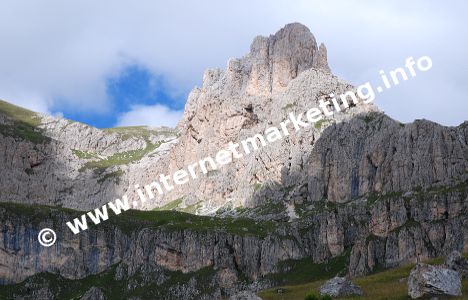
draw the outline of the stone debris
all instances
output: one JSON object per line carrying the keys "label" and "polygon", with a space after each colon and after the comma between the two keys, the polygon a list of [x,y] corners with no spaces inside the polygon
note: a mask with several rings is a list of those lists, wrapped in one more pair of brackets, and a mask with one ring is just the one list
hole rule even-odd
{"label": "stone debris", "polygon": [[456,271],[460,273],[460,274],[463,278],[467,278],[468,276],[468,260],[463,257],[460,253],[459,251],[452,251],[447,257],[445,263],[445,264],[448,268]]}
{"label": "stone debris", "polygon": [[418,299],[423,297],[446,296],[461,296],[461,277],[458,272],[441,266],[436,266],[420,263],[419,262],[411,271],[408,281],[408,295],[413,299]]}
{"label": "stone debris", "polygon": [[320,295],[325,296],[323,295],[328,295],[334,297],[343,297],[357,295],[359,296],[364,295],[362,289],[358,286],[351,282],[351,280],[345,277],[335,277],[325,282],[320,288]]}

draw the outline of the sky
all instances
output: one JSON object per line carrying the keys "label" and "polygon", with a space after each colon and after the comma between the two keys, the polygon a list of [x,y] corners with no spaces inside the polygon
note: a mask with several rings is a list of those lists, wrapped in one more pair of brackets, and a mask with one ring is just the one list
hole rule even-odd
{"label": "sky", "polygon": [[404,65],[406,57],[431,56],[433,63],[433,69],[378,95],[375,103],[392,117],[403,122],[424,118],[446,125],[458,125],[467,119],[468,101],[468,23],[466,15],[468,5],[463,1],[360,1],[356,0],[298,1],[247,1],[243,0],[231,1],[118,1],[0,0],[0,99],[37,111],[61,116],[102,128],[133,125],[174,126],[181,117],[187,96],[192,88],[201,85],[203,73],[207,68],[225,68],[229,58],[240,57],[249,51],[250,43],[256,35],[272,35],[287,23],[299,22],[309,27],[318,43],[323,42],[327,46],[329,64],[334,74],[356,85],[378,79],[378,70],[388,71]]}

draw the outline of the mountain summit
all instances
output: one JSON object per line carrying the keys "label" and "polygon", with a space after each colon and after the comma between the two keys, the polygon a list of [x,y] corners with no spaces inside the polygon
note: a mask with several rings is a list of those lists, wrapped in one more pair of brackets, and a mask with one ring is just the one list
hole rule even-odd
{"label": "mountain summit", "polygon": [[261,92],[272,92],[284,90],[291,80],[297,77],[302,71],[307,70],[313,67],[324,70],[329,71],[327,60],[327,55],[325,46],[321,44],[319,49],[313,35],[307,27],[298,23],[293,23],[287,25],[275,34],[269,37],[257,36],[252,43],[250,49],[250,53],[244,58],[237,60],[231,60],[228,64],[228,70],[249,74],[249,84],[256,88]]}

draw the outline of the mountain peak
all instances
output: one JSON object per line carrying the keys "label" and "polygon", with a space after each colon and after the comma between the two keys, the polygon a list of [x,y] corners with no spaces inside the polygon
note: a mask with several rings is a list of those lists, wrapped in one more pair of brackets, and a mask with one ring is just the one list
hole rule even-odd
{"label": "mountain peak", "polygon": [[302,24],[298,23],[291,23],[286,25],[274,34],[267,37],[257,36],[251,44],[250,56],[255,57],[264,57],[266,53],[273,62],[278,62],[286,60],[290,62],[297,69],[296,74],[312,67],[320,68],[329,71],[326,54],[326,49],[323,42],[318,49],[316,40],[309,28]]}
{"label": "mountain peak", "polygon": [[[330,73],[327,61],[326,47],[322,44],[319,49],[314,36],[307,27],[299,23],[292,23],[286,25],[274,34],[268,37],[262,36],[255,37],[251,45],[249,54],[240,59],[233,59],[228,62],[228,74],[233,75],[230,77],[238,79],[242,77],[242,83],[246,84],[247,89],[250,93],[259,94],[266,94],[273,93],[284,90],[290,81],[295,78],[303,71],[312,68],[318,68]],[[243,77],[247,74],[247,78]]]}

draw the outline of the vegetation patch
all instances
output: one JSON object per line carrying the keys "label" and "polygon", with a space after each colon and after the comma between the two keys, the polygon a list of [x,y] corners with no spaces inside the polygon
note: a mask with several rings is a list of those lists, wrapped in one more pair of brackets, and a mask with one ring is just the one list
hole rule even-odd
{"label": "vegetation patch", "polygon": [[4,101],[0,100],[0,113],[5,115],[12,120],[13,124],[9,125],[5,124],[0,124],[0,134],[11,137],[16,138],[27,140],[33,143],[38,144],[46,142],[51,140],[43,134],[43,130],[37,127],[41,124],[41,117],[34,112],[11,104]]}
{"label": "vegetation patch", "polygon": [[259,215],[263,215],[276,214],[284,212],[286,209],[285,204],[281,202],[277,203],[269,202],[265,204],[257,207],[257,208],[254,209],[255,213]]}
{"label": "vegetation patch", "polygon": [[367,244],[372,241],[376,241],[380,239],[379,237],[373,234],[369,234],[366,238],[366,244]]}
{"label": "vegetation patch", "polygon": [[23,224],[28,224],[37,225],[47,220],[56,221],[58,225],[58,223],[62,223],[63,220],[59,219],[60,214],[63,213],[67,214],[70,218],[70,219],[78,217],[82,212],[79,211],[61,207],[56,207],[44,205],[36,204],[26,204],[6,202],[0,202],[0,214],[4,214],[10,216],[11,219],[21,219]]}
{"label": "vegetation patch", "polygon": [[330,300],[334,299],[329,295],[326,295],[322,296],[317,293],[312,293],[307,294],[305,298],[303,299],[308,300]]}
{"label": "vegetation patch", "polygon": [[[408,277],[411,270],[414,266],[414,263],[396,268],[386,270],[367,276],[353,279],[352,281],[363,289],[364,295],[360,296],[340,298],[336,299],[361,300],[382,300],[387,299],[398,300],[409,299],[407,295],[407,285],[404,279]],[[317,295],[320,287],[326,279],[332,278],[334,274],[320,280],[313,280],[305,284],[291,285],[283,286],[284,293],[280,294],[277,293],[277,287],[263,291],[257,294],[264,300],[289,300],[304,299],[309,294],[313,294]],[[462,291],[463,295],[468,295],[468,279],[463,279],[462,284]],[[427,263],[436,264],[444,260],[442,258],[428,260]],[[464,299],[464,296],[456,298],[449,299]],[[465,252],[465,257],[468,256]]]}
{"label": "vegetation patch", "polygon": [[179,198],[166,204],[165,205],[154,209],[154,211],[169,211],[176,210],[182,204],[183,198]]}
{"label": "vegetation patch", "polygon": [[[130,234],[135,231],[145,228],[167,230],[171,231],[188,230],[203,232],[223,232],[245,236],[253,236],[264,237],[275,233],[279,223],[272,221],[257,221],[246,218],[236,218],[228,217],[224,218],[204,216],[199,216],[187,213],[175,211],[149,211],[129,210],[116,217],[111,212],[107,221],[98,225],[101,228],[114,230],[116,228],[126,233]],[[65,208],[42,205],[31,205],[15,203],[0,203],[0,214],[7,214],[13,219],[21,218],[24,224],[39,224],[47,220],[57,223],[57,227],[63,226],[63,219],[70,220],[80,217],[83,212]],[[93,230],[95,225],[90,224],[89,230]]]}
{"label": "vegetation patch", "polygon": [[376,112],[371,112],[360,116],[359,118],[363,120],[366,124],[369,124],[375,120],[377,120],[381,115],[380,113]]}
{"label": "vegetation patch", "polygon": [[460,181],[456,184],[447,186],[433,186],[425,189],[419,186],[414,189],[414,194],[409,198],[404,199],[409,202],[413,198],[420,202],[426,199],[434,196],[449,195],[455,193],[460,193],[461,198],[466,198],[468,194],[468,180]]}
{"label": "vegetation patch", "polygon": [[146,139],[144,140],[149,140],[152,135],[156,136],[160,135],[168,137],[174,136],[178,136],[177,130],[167,127],[158,128],[158,129],[149,128],[145,126],[130,126],[126,127],[119,127],[103,129],[104,132],[112,134],[113,133],[119,135],[122,140],[127,140],[134,137],[141,138]]}
{"label": "vegetation patch", "polygon": [[160,285],[155,282],[146,282],[139,272],[128,278],[120,280],[115,279],[116,275],[117,264],[106,271],[95,275],[91,275],[81,279],[74,280],[65,278],[59,275],[48,273],[37,274],[27,279],[21,283],[3,286],[0,290],[0,299],[13,299],[19,296],[29,296],[31,292],[31,287],[40,286],[48,286],[55,296],[54,299],[79,299],[92,287],[97,287],[103,292],[107,299],[128,299],[132,297],[139,297],[143,299],[171,299],[170,288],[178,286],[180,288],[191,280],[195,280],[196,284],[196,289],[202,294],[210,294],[214,289],[211,283],[216,271],[208,267],[195,272],[187,273],[178,272],[161,269],[158,274],[166,278]]}
{"label": "vegetation patch", "polygon": [[458,184],[450,186],[432,187],[427,190],[426,193],[430,195],[435,195],[433,194],[440,195],[446,195],[455,192],[460,192],[464,194],[465,196],[468,191],[468,179],[467,181],[459,182]]}
{"label": "vegetation patch", "polygon": [[326,119],[322,119],[320,120],[316,122],[315,121],[314,127],[319,130],[321,129],[323,125],[327,124],[329,121]]}
{"label": "vegetation patch", "polygon": [[118,153],[115,154],[106,158],[88,162],[79,170],[82,171],[89,169],[93,169],[97,174],[102,174],[107,168],[120,165],[126,165],[140,160],[147,154],[153,151],[159,147],[164,141],[153,144],[147,141],[147,145],[145,148]]}
{"label": "vegetation patch", "polygon": [[243,207],[236,207],[235,210],[237,214],[237,217],[254,218],[254,217],[280,214],[285,212],[286,210],[285,204],[281,202],[267,202],[267,203],[251,208]]}
{"label": "vegetation patch", "polygon": [[208,170],[207,172],[207,176],[209,177],[213,177],[217,176],[220,172],[220,170],[214,169],[212,170]]}
{"label": "vegetation patch", "polygon": [[402,229],[417,228],[421,227],[421,224],[413,219],[409,219],[402,225],[398,227],[391,231],[394,232],[398,235],[399,233]]}
{"label": "vegetation patch", "polygon": [[198,209],[202,207],[202,204],[199,202],[188,206],[184,208],[180,208],[177,210],[185,213],[194,214],[196,214],[198,210]]}
{"label": "vegetation patch", "polygon": [[291,103],[289,103],[283,107],[282,106],[282,110],[283,110],[285,111],[297,106],[297,103],[295,102]]}
{"label": "vegetation patch", "polygon": [[201,201],[198,202],[194,204],[186,206],[187,207],[182,207],[183,199],[184,198],[179,198],[166,204],[164,206],[153,209],[153,211],[177,211],[190,214],[196,214],[197,211],[202,205]]}
{"label": "vegetation patch", "polygon": [[389,193],[383,194],[376,193],[372,193],[368,194],[367,198],[367,202],[368,206],[371,206],[378,202],[383,201],[389,199],[393,199],[400,198],[403,196],[403,192],[393,192]]}
{"label": "vegetation patch", "polygon": [[113,179],[116,184],[118,184],[120,183],[120,179],[124,174],[124,172],[123,171],[119,169],[119,170],[109,173],[105,174],[103,177],[98,179],[97,181],[100,185],[101,184],[106,181],[109,180]]}
{"label": "vegetation patch", "polygon": [[[291,260],[283,261],[278,264],[279,273],[275,274],[266,275],[266,278],[271,280],[278,285],[302,284],[310,281],[319,280],[330,278],[338,274],[345,274],[349,260],[350,251],[348,249],[342,256],[331,258],[328,262],[322,263],[314,263],[312,258],[306,258],[299,260]],[[302,298],[306,295],[304,294]]]}
{"label": "vegetation patch", "polygon": [[170,230],[184,230],[220,232],[225,232],[240,235],[249,235],[253,236],[264,237],[270,234],[275,234],[278,223],[271,221],[257,221],[247,218],[236,218],[228,217],[224,218],[203,216],[199,216],[178,211],[140,211],[130,210],[123,214],[109,221],[115,224],[124,231],[132,231],[138,228],[146,227],[151,228],[160,228]]}
{"label": "vegetation patch", "polygon": [[257,191],[261,189],[262,188],[262,184],[260,183],[256,183],[252,185],[254,186],[253,187],[254,191]]}
{"label": "vegetation patch", "polygon": [[72,149],[71,151],[77,158],[82,159],[97,159],[100,157],[96,153],[83,151],[75,149]]}
{"label": "vegetation patch", "polygon": [[347,205],[345,204],[340,204],[333,202],[327,200],[327,199],[323,199],[319,201],[307,202],[305,202],[301,204],[295,204],[294,208],[297,215],[302,218],[315,214],[334,211],[340,206]]}

